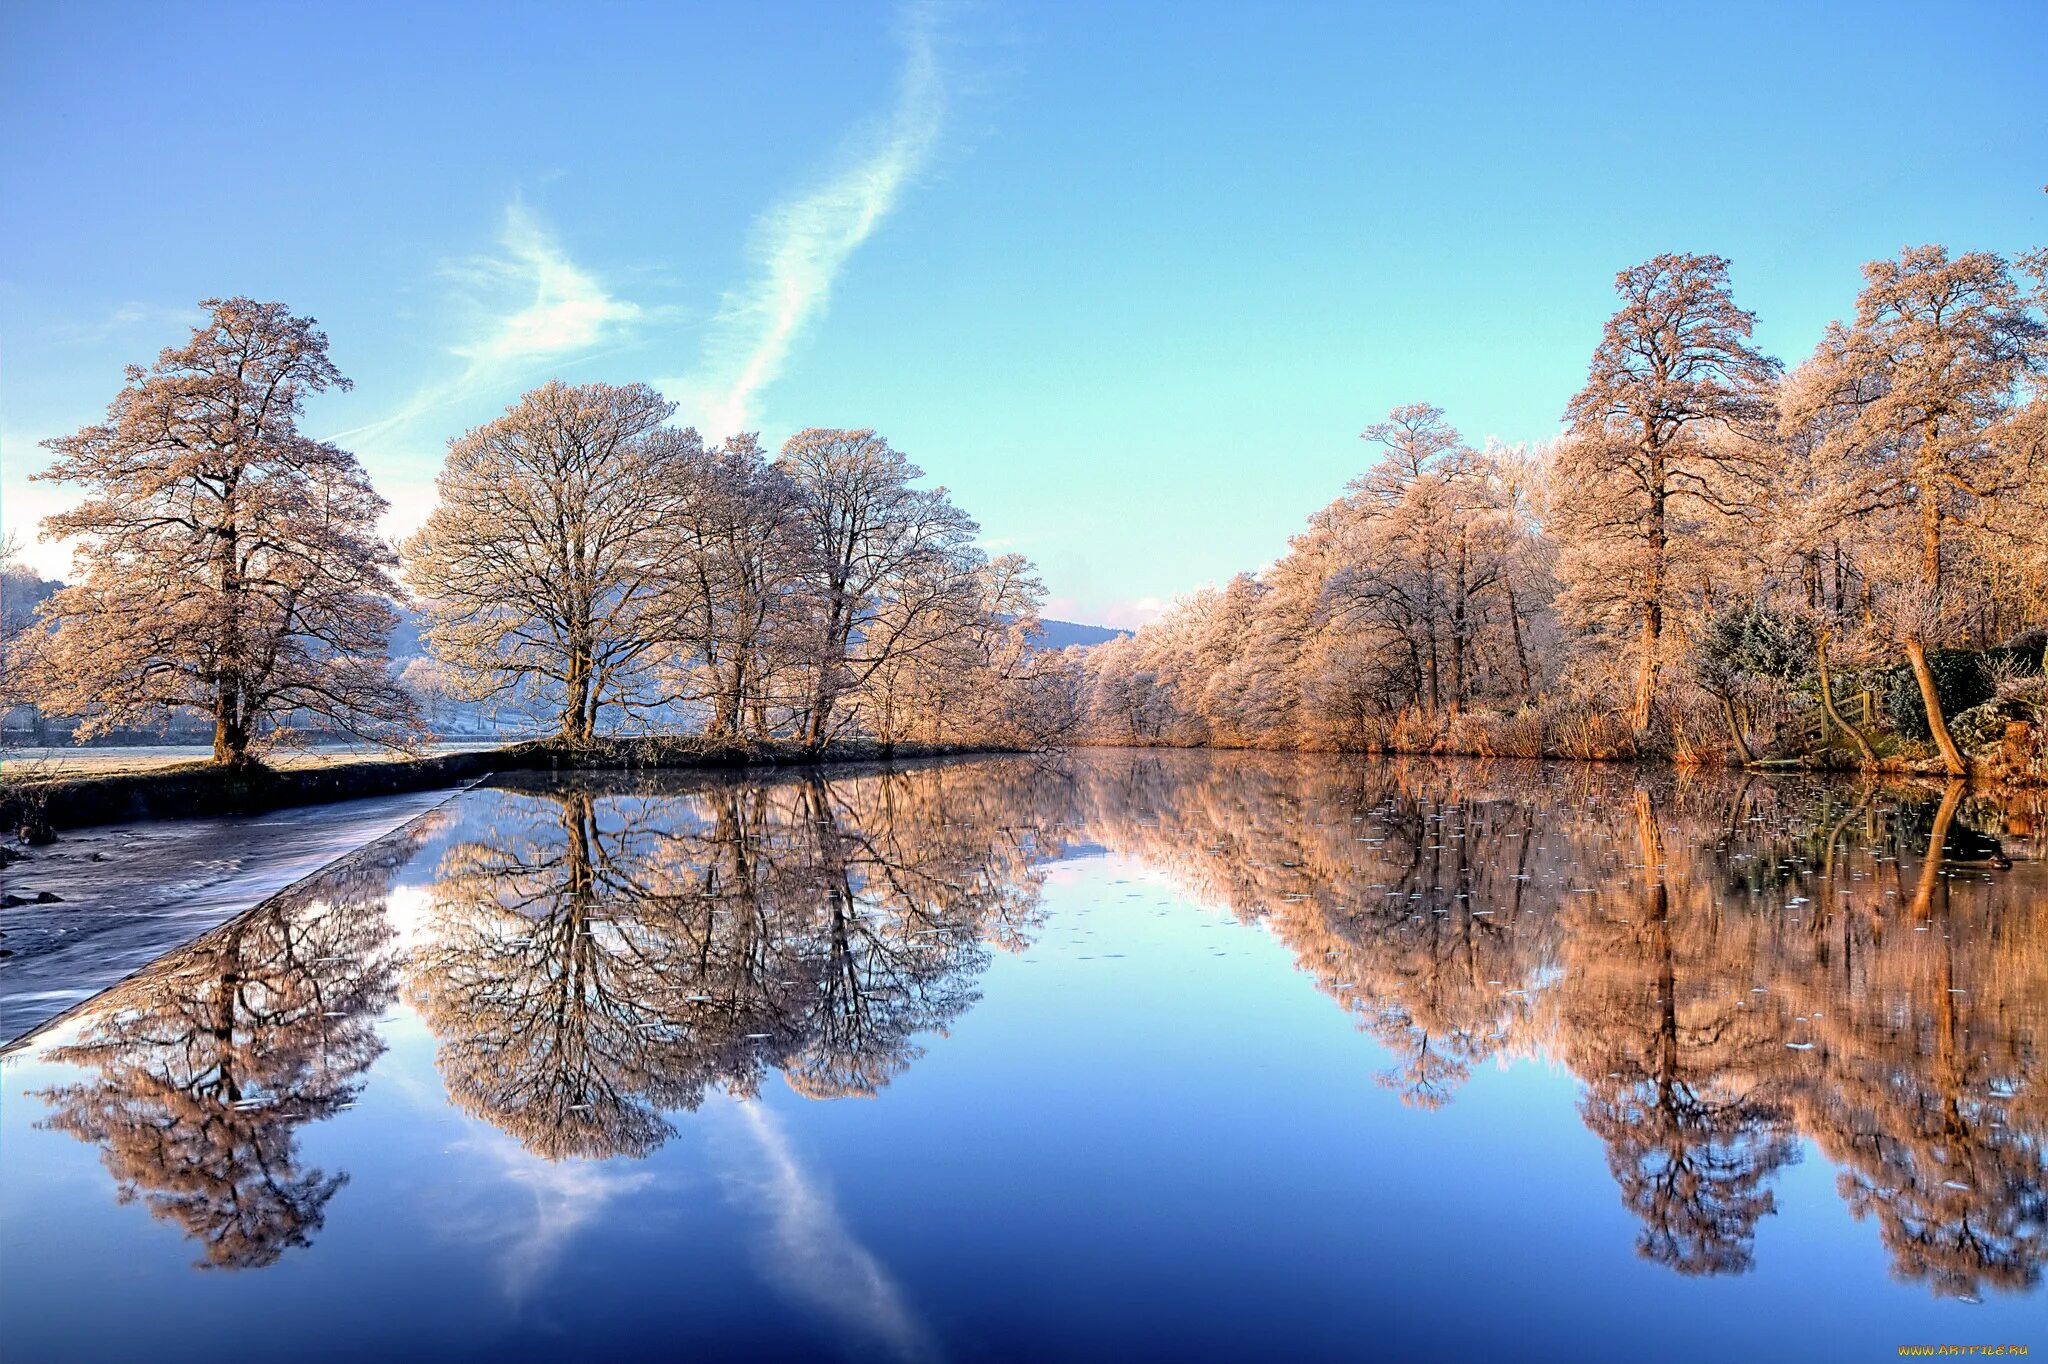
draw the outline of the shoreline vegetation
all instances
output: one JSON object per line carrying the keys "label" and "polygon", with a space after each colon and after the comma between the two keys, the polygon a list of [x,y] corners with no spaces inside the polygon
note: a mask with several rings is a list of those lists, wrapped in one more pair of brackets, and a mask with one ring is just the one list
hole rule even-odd
{"label": "shoreline vegetation", "polygon": [[[1739,771],[1754,774],[1801,773],[2017,787],[2048,786],[2048,733],[2036,722],[2012,722],[1970,752],[1968,772],[1953,775],[1939,754],[1889,735],[1873,736],[1883,747],[1866,758],[1840,732],[1792,752],[1739,756],[1723,734],[1674,735],[1633,731],[1614,714],[1570,706],[1534,706],[1516,713],[1457,712],[1434,717],[1419,713],[1398,715],[1364,728],[1344,742],[1179,742],[1156,738],[1100,738],[1079,740],[1074,747],[1191,749],[1457,759],[1632,764]],[[1965,712],[1966,733],[1982,734],[1974,718]]]}
{"label": "shoreline vegetation", "polygon": [[198,762],[103,775],[54,773],[0,785],[0,824],[31,844],[48,841],[56,831],[142,819],[191,818],[240,814],[424,790],[518,772],[705,770],[900,763],[932,758],[1012,751],[988,746],[841,740],[814,747],[784,742],[731,743],[689,736],[604,738],[580,745],[550,739],[423,757],[395,754],[315,767],[285,768],[251,764],[229,769]]}
{"label": "shoreline vegetation", "polygon": [[[86,500],[42,521],[43,534],[74,544],[75,583],[5,578],[0,704],[88,739],[196,715],[212,732],[211,769],[158,779],[202,805],[481,771],[475,757],[403,758],[382,772],[271,773],[261,755],[307,734],[350,737],[418,754],[448,707],[555,735],[531,755],[653,751],[811,762],[848,743],[883,752],[1047,749],[1096,744],[1640,761],[2045,782],[2048,770],[2048,250],[2014,257],[1927,244],[1867,265],[1854,309],[1795,367],[1757,350],[1722,256],[1664,253],[1615,275],[1617,302],[1552,441],[1474,448],[1432,403],[1404,403],[1362,432],[1372,456],[1269,566],[1183,598],[1151,625],[1091,647],[1039,647],[1044,586],[1027,558],[985,550],[977,522],[873,429],[806,427],[770,454],[751,431],[702,436],[650,385],[545,382],[492,421],[450,438],[426,521],[399,544],[379,532],[388,505],[352,452],[298,430],[307,398],[347,386],[313,320],[249,298],[207,299],[208,321],[148,367],[132,366],[104,421],[45,443],[56,460],[36,477],[82,489]],[[392,657],[403,608],[421,623],[418,657]],[[89,788],[110,802],[145,788],[111,780]],[[694,735],[688,740],[607,740],[618,733]]]}
{"label": "shoreline vegetation", "polygon": [[[634,736],[571,744],[552,737],[422,757],[397,752],[299,768],[250,764],[229,768],[198,761],[107,773],[67,772],[56,766],[0,783],[0,825],[30,846],[51,840],[57,831],[147,819],[198,818],[255,813],[417,791],[518,774],[620,771],[723,771],[765,768],[895,765],[954,757],[1015,756],[1048,752],[1041,747],[838,739],[817,748],[789,741],[723,742],[697,736]],[[1745,763],[1633,751],[1625,733],[1585,718],[1553,734],[1545,716],[1483,716],[1452,716],[1433,741],[1406,728],[1359,747],[1306,748],[1298,745],[1137,743],[1083,739],[1064,746],[1079,749],[1178,749],[1481,761],[1584,763],[1734,770],[1754,775],[1831,775],[1905,784],[1964,783],[1979,789],[2043,785],[2041,755],[2030,745],[1974,768],[1968,779],[1950,777],[1937,759],[1889,757],[1867,765],[1840,748]],[[8,846],[9,861],[24,854]]]}
{"label": "shoreline vegetation", "polygon": [[1850,317],[1830,324],[1809,358],[1790,368],[1752,345],[1755,316],[1736,305],[1726,258],[1665,253],[1616,275],[1617,301],[1554,440],[1470,446],[1438,406],[1408,402],[1362,432],[1374,457],[1269,566],[1185,598],[1134,636],[1101,644],[1080,660],[1090,738],[1108,743],[1606,759],[2048,782],[2048,250],[2016,257],[1926,245],[1868,264]]}
{"label": "shoreline vegetation", "polygon": [[[433,740],[435,712],[453,706],[550,734],[569,752],[597,753],[618,734],[694,734],[703,752],[824,754],[840,744],[1030,747],[1066,729],[1067,672],[1059,651],[1035,647],[1045,590],[1027,559],[982,548],[977,523],[873,429],[805,427],[771,456],[751,431],[708,442],[650,385],[548,382],[524,395],[500,417],[449,439],[432,509],[416,533],[394,544],[379,529],[389,506],[354,453],[299,429],[308,399],[352,386],[329,359],[327,335],[280,303],[240,297],[203,300],[208,320],[146,367],[132,364],[103,421],[44,443],[56,458],[34,477],[83,491],[83,501],[41,521],[41,535],[73,545],[74,582],[42,582],[6,554],[0,707],[26,710],[31,733],[59,724],[75,738],[161,730],[178,715],[207,724],[220,791],[297,779],[242,774],[305,735],[343,737],[415,752]],[[404,607],[419,623],[423,653],[402,666],[392,654]]]}

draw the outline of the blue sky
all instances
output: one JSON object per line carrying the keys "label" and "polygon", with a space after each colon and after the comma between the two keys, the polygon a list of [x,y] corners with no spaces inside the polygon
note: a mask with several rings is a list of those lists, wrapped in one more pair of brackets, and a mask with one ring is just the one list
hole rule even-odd
{"label": "blue sky", "polygon": [[1059,617],[1132,624],[1177,594],[1266,561],[1365,461],[1358,432],[1398,402],[1432,400],[1471,438],[1543,439],[1582,376],[1619,268],[1665,249],[1723,253],[1766,347],[1795,359],[1853,302],[1860,262],[1925,240],[2011,252],[2048,241],[2048,4],[1634,5],[1009,5],[5,6],[0,23],[0,516],[22,530],[66,495],[25,477],[47,459],[34,443],[95,419],[120,383],[119,368],[183,337],[201,296],[247,292],[318,316],[355,391],[314,400],[306,425],[361,453],[404,530],[424,516],[444,443],[548,377],[657,382],[707,434],[740,422],[774,444],[804,425],[875,426],[955,492],[994,548],[1024,551],[1041,565]]}

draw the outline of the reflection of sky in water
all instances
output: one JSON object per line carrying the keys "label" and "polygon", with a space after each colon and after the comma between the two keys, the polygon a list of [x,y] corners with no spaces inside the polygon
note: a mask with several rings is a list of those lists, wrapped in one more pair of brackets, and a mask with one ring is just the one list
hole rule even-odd
{"label": "reflection of sky in water", "polygon": [[1347,1358],[1412,1350],[1592,1358],[1836,1355],[1928,1340],[2026,1340],[2042,1306],[2041,1062],[2048,914],[2030,811],[1828,788],[1608,771],[1394,767],[1250,756],[1092,754],[1055,773],[1007,760],[878,777],[598,796],[480,791],[366,859],[354,874],[165,961],[8,1063],[0,1151],[0,1337],[27,1357],[196,1356],[259,1332],[311,1357],[700,1350],[706,1356]]}

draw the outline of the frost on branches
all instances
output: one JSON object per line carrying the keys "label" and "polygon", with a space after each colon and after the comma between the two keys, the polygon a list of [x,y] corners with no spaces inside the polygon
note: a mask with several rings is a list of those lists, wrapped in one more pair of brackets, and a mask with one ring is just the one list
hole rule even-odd
{"label": "frost on branches", "polygon": [[104,422],[46,443],[58,458],[39,478],[82,486],[88,497],[78,508],[45,520],[45,536],[76,538],[77,583],[54,594],[10,653],[10,690],[50,712],[82,717],[81,736],[157,721],[172,710],[196,711],[212,719],[215,761],[237,765],[307,721],[378,741],[405,742],[419,732],[413,704],[392,673],[385,642],[394,624],[395,558],[374,532],[384,506],[352,453],[301,434],[296,425],[306,395],[349,385],[328,358],[326,336],[279,304],[234,298],[204,302],[210,316],[185,345],[164,351],[148,369],[133,365]]}
{"label": "frost on branches", "polygon": [[[1159,623],[1076,658],[1090,737],[1107,742],[1459,752],[1501,756],[1789,758],[1931,766],[1956,775],[2016,717],[2048,734],[2048,318],[2048,252],[2019,259],[1926,245],[1869,265],[1852,320],[1831,325],[1812,357],[1789,373],[1750,344],[1754,318],[1735,303],[1724,258],[1665,254],[1618,274],[1619,307],[1605,326],[1560,438],[1539,449],[1469,449],[1435,406],[1409,403],[1366,430],[1377,457],[1269,569],[1187,597]],[[1958,710],[1974,707],[1961,735],[1950,732]]]}

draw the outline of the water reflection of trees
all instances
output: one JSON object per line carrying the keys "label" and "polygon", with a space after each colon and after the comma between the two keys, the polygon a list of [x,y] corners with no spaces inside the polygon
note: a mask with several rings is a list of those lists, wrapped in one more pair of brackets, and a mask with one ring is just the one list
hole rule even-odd
{"label": "water reflection of trees", "polygon": [[1051,821],[1029,817],[1044,781],[1018,765],[725,785],[686,793],[599,794],[571,786],[507,793],[487,827],[448,851],[439,868],[427,940],[413,955],[407,991],[440,1041],[439,1064],[455,1101],[547,1156],[645,1154],[668,1136],[668,1112],[694,1109],[713,1087],[748,1096],[772,1069],[812,1098],[876,1093],[920,1055],[920,1036],[941,1030],[971,1004],[991,945],[1022,945],[1035,925],[1040,860]]}
{"label": "water reflection of trees", "polygon": [[1585,1085],[1579,1111],[1601,1141],[1625,1204],[1641,1223],[1640,1253],[1687,1274],[1747,1270],[1756,1222],[1775,1208],[1769,1179],[1797,1156],[1778,1065],[1785,1041],[1775,1022],[1753,1007],[1749,974],[1755,944],[1741,942],[1746,924],[1721,925],[1711,911],[1694,912],[1713,892],[1684,866],[1690,850],[1668,847],[1651,792],[1635,793],[1636,861],[1598,889],[1571,892],[1562,913],[1564,961],[1571,985],[1560,1001],[1559,1040],[1565,1059]]}
{"label": "water reflection of trees", "polygon": [[395,996],[397,972],[392,933],[380,911],[393,873],[411,856],[427,826],[415,826],[411,835],[384,839],[324,876],[205,936],[91,1002],[72,1023],[75,1039],[50,1049],[48,1059],[78,1068],[84,1078],[40,1092],[51,1113],[42,1124],[97,1145],[124,1202],[138,1200],[201,1244],[201,1266],[243,1269],[271,1264],[287,1249],[309,1244],[346,1175],[303,1166],[298,1150],[300,1128],[350,1106],[366,1069],[382,1050],[373,1022]]}
{"label": "water reflection of trees", "polygon": [[53,1056],[88,1077],[47,1091],[52,1125],[98,1145],[122,1189],[203,1242],[208,1264],[262,1264],[310,1238],[344,1176],[300,1168],[298,1126],[346,1105],[378,1047],[370,1023],[402,985],[430,1028],[453,1100],[549,1158],[648,1153],[713,1089],[753,1095],[774,1071],[814,1098],[877,1093],[972,1004],[991,951],[1028,944],[1037,925],[1042,860],[1068,832],[1141,860],[1287,944],[1308,977],[1393,1057],[1377,1080],[1422,1109],[1448,1104],[1485,1062],[1537,1056],[1567,1067],[1645,1255],[1686,1274],[1744,1271],[1780,1173],[1808,1142],[1836,1167],[1839,1197],[1883,1239],[1897,1272],[1950,1297],[2037,1286],[2048,1251],[2041,1044],[2048,1029],[2048,847],[2035,806],[1964,795],[1589,767],[1545,768],[1155,753],[1078,755],[1060,771],[1013,760],[765,781],[542,784],[494,793],[433,867],[427,915],[402,957],[376,907],[409,848],[396,843],[175,955],[86,1008]]}
{"label": "water reflection of trees", "polygon": [[1364,762],[1243,755],[1222,763],[1184,755],[1147,754],[1104,760],[1115,769],[1086,784],[1090,836],[1169,871],[1191,892],[1265,926],[1291,948],[1304,969],[1397,1058],[1382,1080],[1423,1108],[1449,1103],[1479,1061],[1535,1053],[1562,1061],[1581,1081],[1581,1117],[1601,1142],[1645,1255],[1689,1274],[1746,1270],[1758,1221],[1774,1208],[1773,1181],[1807,1138],[1838,1168],[1838,1190],[1852,1212],[1875,1223],[1899,1273],[1952,1297],[2038,1285],[2048,1249],[2041,1044],[2048,1031],[2048,892],[2038,810],[2028,802],[1939,793],[1584,767]]}

